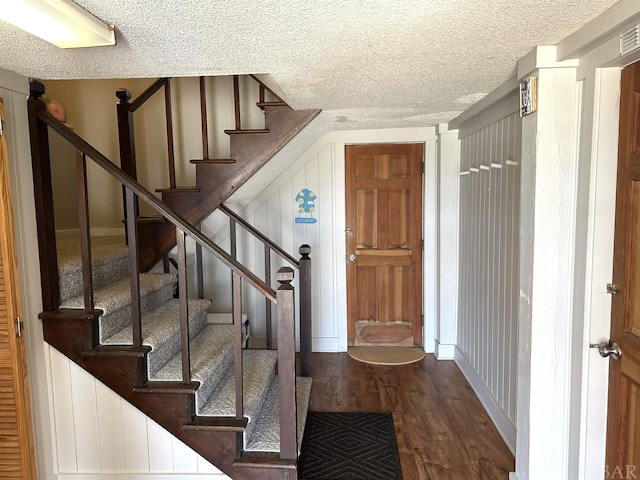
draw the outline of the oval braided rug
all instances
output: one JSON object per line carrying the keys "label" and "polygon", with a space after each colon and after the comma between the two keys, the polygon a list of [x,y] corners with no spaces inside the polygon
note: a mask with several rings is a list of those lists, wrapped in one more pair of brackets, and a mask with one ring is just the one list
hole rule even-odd
{"label": "oval braided rug", "polygon": [[423,348],[407,347],[348,347],[348,355],[356,360],[366,363],[381,365],[403,365],[413,363],[422,360],[425,355]]}

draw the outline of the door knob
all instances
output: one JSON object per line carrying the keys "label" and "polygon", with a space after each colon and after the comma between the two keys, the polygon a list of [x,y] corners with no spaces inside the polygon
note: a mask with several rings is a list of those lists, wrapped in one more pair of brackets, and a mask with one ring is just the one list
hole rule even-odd
{"label": "door knob", "polygon": [[597,348],[600,356],[605,357],[611,356],[613,359],[617,360],[621,358],[622,352],[618,343],[609,341],[610,342],[604,342],[597,344],[590,344],[590,348]]}
{"label": "door knob", "polygon": [[351,262],[355,262],[357,260],[357,256],[356,255],[352,253],[352,254],[348,255],[350,256],[348,257]]}

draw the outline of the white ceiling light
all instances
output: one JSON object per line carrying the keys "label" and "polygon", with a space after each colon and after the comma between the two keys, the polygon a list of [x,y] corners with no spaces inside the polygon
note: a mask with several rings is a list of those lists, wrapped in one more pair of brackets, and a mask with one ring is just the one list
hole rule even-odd
{"label": "white ceiling light", "polygon": [[2,3],[0,10],[0,18],[61,48],[72,48],[98,46],[116,45],[114,27],[105,23],[69,0],[10,0]]}

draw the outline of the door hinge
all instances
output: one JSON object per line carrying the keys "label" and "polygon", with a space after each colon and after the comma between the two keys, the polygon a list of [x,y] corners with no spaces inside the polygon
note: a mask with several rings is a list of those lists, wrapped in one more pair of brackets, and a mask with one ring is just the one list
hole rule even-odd
{"label": "door hinge", "polygon": [[1,138],[4,134],[4,130],[5,132],[6,125],[4,120],[0,120],[0,136]]}
{"label": "door hinge", "polygon": [[421,315],[421,326],[424,326],[424,315]]}
{"label": "door hinge", "polygon": [[609,282],[606,286],[606,293],[609,294],[614,295],[618,293],[618,286],[614,284],[610,283]]}
{"label": "door hinge", "polygon": [[17,338],[21,338],[22,336],[22,332],[24,329],[24,325],[23,321],[21,321],[19,317],[15,317],[17,318],[14,318],[14,323],[16,327],[16,331],[15,336]]}

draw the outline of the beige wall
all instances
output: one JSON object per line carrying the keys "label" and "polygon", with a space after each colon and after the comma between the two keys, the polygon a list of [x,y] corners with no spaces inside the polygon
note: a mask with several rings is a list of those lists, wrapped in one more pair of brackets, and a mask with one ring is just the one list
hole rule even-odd
{"label": "beige wall", "polygon": [[[117,165],[119,161],[115,90],[127,87],[134,99],[156,79],[114,79],[109,80],[71,80],[45,81],[45,98],[56,99],[64,106],[68,125]],[[199,81],[196,77],[173,79],[171,87],[176,175],[178,186],[195,185],[195,168],[188,160],[202,157],[202,142],[200,116]],[[151,190],[169,187],[168,161],[163,91],[161,90],[134,114],[138,181]],[[234,129],[232,77],[210,77],[206,79],[209,157],[227,158],[229,154],[229,139],[223,129]],[[122,198],[120,185],[103,173],[99,167],[89,166],[88,173],[90,204],[91,228],[122,228]],[[56,229],[77,228],[75,197],[73,186],[73,151],[53,141],[54,147],[54,195],[56,203]],[[258,86],[252,79],[241,77],[242,128],[264,128],[263,114],[254,104],[258,99]],[[142,206],[142,213],[154,213]]]}

